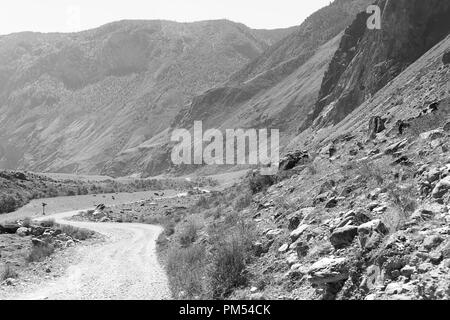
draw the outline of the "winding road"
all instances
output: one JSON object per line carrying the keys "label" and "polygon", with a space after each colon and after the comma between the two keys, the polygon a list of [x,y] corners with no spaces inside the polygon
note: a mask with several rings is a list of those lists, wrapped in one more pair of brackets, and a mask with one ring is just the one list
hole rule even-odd
{"label": "winding road", "polygon": [[44,217],[40,220],[52,218],[58,223],[89,229],[99,233],[107,237],[105,242],[91,246],[81,246],[77,248],[76,256],[81,257],[79,261],[69,267],[64,276],[48,283],[45,287],[16,297],[17,299],[32,300],[42,299],[59,300],[97,300],[102,299],[125,300],[162,300],[171,298],[167,277],[164,271],[158,262],[156,250],[156,239],[162,231],[162,227],[142,224],[80,222],[63,220],[77,214],[79,210]]}

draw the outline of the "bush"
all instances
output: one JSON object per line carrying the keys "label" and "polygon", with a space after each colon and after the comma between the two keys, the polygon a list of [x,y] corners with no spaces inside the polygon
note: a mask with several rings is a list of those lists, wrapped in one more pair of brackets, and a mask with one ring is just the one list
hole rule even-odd
{"label": "bush", "polygon": [[396,209],[395,213],[385,217],[384,220],[385,223],[388,227],[391,232],[398,230],[417,208],[419,206],[415,197],[415,190],[413,185],[404,187],[400,187],[394,183],[391,183],[387,188],[387,192],[392,203]]}
{"label": "bush", "polygon": [[18,274],[7,264],[4,264],[0,265],[0,282],[11,278],[17,278],[18,276]]}
{"label": "bush", "polygon": [[43,260],[47,257],[54,253],[55,248],[49,243],[46,242],[42,244],[44,245],[34,246],[31,250],[31,251],[26,259],[29,262],[38,262]]}
{"label": "bush", "polygon": [[75,239],[82,241],[86,240],[93,236],[94,232],[87,229],[80,228],[69,225],[60,225],[58,229],[62,232]]}
{"label": "bush", "polygon": [[190,219],[186,225],[183,228],[180,233],[179,238],[180,243],[183,247],[187,247],[191,245],[196,240],[198,231],[200,227],[197,222],[193,219]]}
{"label": "bush", "polygon": [[212,297],[215,299],[224,299],[232,290],[232,289],[246,284],[247,280],[243,274],[246,264],[246,248],[242,241],[235,236],[233,236],[224,241],[216,243],[214,250],[213,259],[210,277],[211,277],[211,285]]}
{"label": "bush", "polygon": [[191,299],[195,297],[201,297],[204,293],[204,280],[203,280],[205,272],[204,268],[206,255],[205,254],[206,251],[204,245],[194,245],[187,248],[174,248],[169,251],[167,261],[167,272],[168,272],[172,288],[176,293],[184,292],[184,297],[179,297],[182,298]]}
{"label": "bush", "polygon": [[264,192],[271,186],[276,182],[276,180],[273,176],[265,175],[260,175],[258,172],[257,174],[253,174],[249,179],[249,187],[253,194],[259,193],[260,192]]}
{"label": "bush", "polygon": [[54,219],[46,219],[48,220],[44,220],[40,222],[40,224],[42,227],[49,228],[53,227],[55,224],[55,223]]}
{"label": "bush", "polygon": [[241,211],[249,206],[252,202],[252,194],[249,193],[251,192],[245,192],[245,193],[239,196],[238,197],[234,202],[234,210],[239,211]]}

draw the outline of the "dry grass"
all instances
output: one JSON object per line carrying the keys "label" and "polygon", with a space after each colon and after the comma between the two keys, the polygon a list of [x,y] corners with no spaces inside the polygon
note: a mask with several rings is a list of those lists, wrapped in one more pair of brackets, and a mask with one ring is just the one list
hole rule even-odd
{"label": "dry grass", "polygon": [[75,239],[82,241],[86,240],[90,238],[94,235],[94,232],[90,230],[76,227],[68,225],[61,225],[57,228],[62,232]]}
{"label": "dry grass", "polygon": [[8,264],[1,264],[0,267],[0,282],[11,278],[17,278],[18,276],[17,272]]}
{"label": "dry grass", "polygon": [[182,247],[187,247],[193,244],[197,238],[198,232],[201,227],[199,223],[199,222],[192,218],[184,225],[179,234],[179,241]]}
{"label": "dry grass", "polygon": [[186,248],[172,248],[168,253],[166,268],[169,275],[171,285],[173,291],[179,294],[182,293],[178,298],[192,299],[198,297],[203,297],[205,293],[204,283],[206,250],[204,246],[196,244]]}
{"label": "dry grass", "polygon": [[26,259],[28,263],[29,262],[37,262],[42,261],[53,253],[55,249],[50,243],[46,242],[45,242],[41,245],[37,246],[33,246],[33,247],[30,252]]}

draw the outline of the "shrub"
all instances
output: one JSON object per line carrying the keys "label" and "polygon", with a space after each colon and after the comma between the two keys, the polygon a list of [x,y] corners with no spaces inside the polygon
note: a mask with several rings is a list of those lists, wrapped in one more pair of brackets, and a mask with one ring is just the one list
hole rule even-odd
{"label": "shrub", "polygon": [[82,241],[86,240],[93,236],[94,232],[87,229],[80,228],[69,225],[60,225],[58,229],[62,232],[75,239]]}
{"label": "shrub", "polygon": [[50,243],[46,242],[45,242],[41,245],[37,246],[33,246],[30,253],[29,254],[26,259],[29,262],[38,262],[43,260],[54,252],[54,248]]}
{"label": "shrub", "polygon": [[41,221],[40,225],[43,227],[48,228],[54,227],[55,223],[54,219],[48,219],[46,220]]}
{"label": "shrub", "polygon": [[189,299],[196,297],[201,297],[205,292],[204,288],[205,260],[206,256],[205,253],[206,251],[204,245],[194,245],[187,248],[173,248],[168,252],[167,265],[167,272],[168,272],[172,288],[176,293],[184,292],[184,298]]}
{"label": "shrub", "polygon": [[259,193],[260,192],[264,192],[271,186],[276,182],[274,177],[272,176],[266,175],[262,175],[258,173],[257,174],[253,174],[249,179],[249,187],[253,194]]}
{"label": "shrub", "polygon": [[3,264],[1,265],[0,266],[0,282],[11,278],[17,278],[18,276],[18,274],[11,268],[9,264]]}
{"label": "shrub", "polygon": [[242,241],[237,236],[232,236],[226,240],[216,243],[214,250],[213,258],[210,277],[212,296],[215,299],[221,299],[226,297],[230,293],[232,289],[246,284],[247,280],[243,274],[246,264],[245,262],[246,258],[246,248]]}
{"label": "shrub", "polygon": [[245,193],[239,196],[238,197],[234,202],[234,210],[239,211],[241,211],[249,206],[252,202],[252,194],[249,192],[245,192]]}
{"label": "shrub", "polygon": [[200,227],[199,225],[194,219],[190,219],[186,225],[183,228],[180,233],[179,238],[180,243],[183,247],[187,247],[191,245],[196,240],[198,231]]}

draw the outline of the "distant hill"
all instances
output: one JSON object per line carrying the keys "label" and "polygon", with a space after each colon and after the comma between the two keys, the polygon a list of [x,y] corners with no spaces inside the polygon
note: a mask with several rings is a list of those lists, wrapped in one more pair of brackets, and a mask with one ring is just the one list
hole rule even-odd
{"label": "distant hill", "polygon": [[59,172],[98,173],[106,171],[107,165],[116,155],[153,137],[168,128],[177,113],[193,96],[227,80],[230,75],[258,56],[272,44],[287,34],[291,30],[253,30],[243,25],[225,20],[191,23],[178,23],[167,21],[124,21],[112,23],[89,31],[67,34],[18,33],[0,37],[0,168]]}

